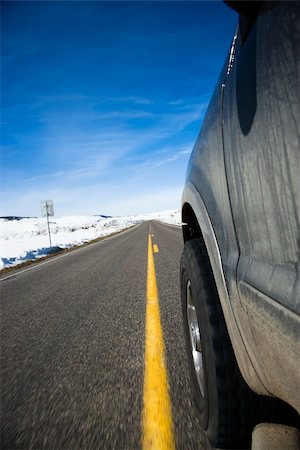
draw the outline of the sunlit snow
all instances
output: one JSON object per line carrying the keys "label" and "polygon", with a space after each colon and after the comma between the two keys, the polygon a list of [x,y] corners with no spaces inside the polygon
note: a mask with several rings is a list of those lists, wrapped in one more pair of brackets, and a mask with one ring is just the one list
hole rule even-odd
{"label": "sunlit snow", "polygon": [[44,257],[50,253],[59,249],[63,249],[83,244],[94,239],[108,235],[128,228],[144,221],[154,219],[179,226],[181,222],[179,210],[171,210],[158,213],[119,217],[105,218],[98,216],[70,216],[58,218],[50,217],[50,223],[52,247],[50,247],[46,218],[26,218],[19,220],[10,220],[0,219],[0,270],[9,267],[19,264],[27,260],[32,260]]}

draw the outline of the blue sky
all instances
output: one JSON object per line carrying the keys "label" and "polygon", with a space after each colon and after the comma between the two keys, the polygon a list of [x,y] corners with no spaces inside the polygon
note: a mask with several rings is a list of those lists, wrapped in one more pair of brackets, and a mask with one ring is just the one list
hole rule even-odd
{"label": "blue sky", "polygon": [[2,1],[2,130],[0,215],[40,215],[40,200],[53,199],[56,216],[72,214],[108,214],[117,215],[152,212],[179,207],[188,159],[199,130],[211,95],[230,45],[237,21],[236,14],[219,1],[201,2],[143,2],[62,1],[58,2]]}

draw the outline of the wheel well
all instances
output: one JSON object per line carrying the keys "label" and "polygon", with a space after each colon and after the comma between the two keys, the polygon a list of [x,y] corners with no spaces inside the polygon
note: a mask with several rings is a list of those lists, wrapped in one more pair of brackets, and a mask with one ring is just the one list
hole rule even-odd
{"label": "wheel well", "polygon": [[187,203],[186,202],[183,206],[182,211],[182,221],[183,225],[182,226],[184,243],[192,239],[197,238],[201,238],[203,241],[203,236],[201,230],[194,212],[191,206]]}
{"label": "wheel well", "polygon": [[209,258],[206,246],[201,229],[195,214],[191,206],[187,203],[184,203],[182,210],[182,223],[183,223],[182,227],[184,243],[192,239],[196,238],[201,240],[203,245],[202,248],[205,253],[207,266],[211,272],[214,280],[214,274],[210,262],[210,258]]}

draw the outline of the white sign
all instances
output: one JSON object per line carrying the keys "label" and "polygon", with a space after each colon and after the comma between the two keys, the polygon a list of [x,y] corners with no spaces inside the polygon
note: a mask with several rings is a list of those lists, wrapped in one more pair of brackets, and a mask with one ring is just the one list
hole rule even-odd
{"label": "white sign", "polygon": [[51,200],[44,200],[42,201],[41,202],[41,209],[42,215],[43,217],[50,216],[54,216],[53,201]]}

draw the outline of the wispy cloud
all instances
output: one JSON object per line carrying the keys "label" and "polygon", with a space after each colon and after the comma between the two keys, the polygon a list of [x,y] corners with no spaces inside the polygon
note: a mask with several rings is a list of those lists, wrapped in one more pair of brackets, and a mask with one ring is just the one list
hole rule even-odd
{"label": "wispy cloud", "polygon": [[[144,161],[140,163],[135,164],[131,164],[129,168],[130,171],[139,172],[160,167],[164,165],[169,164],[176,161],[181,158],[190,154],[194,145],[191,143],[183,147],[175,148],[177,147],[171,148],[167,148],[157,151],[153,157]],[[168,156],[163,157],[160,156],[166,153]]]}
{"label": "wispy cloud", "polygon": [[154,102],[152,98],[152,100],[150,99],[132,96],[128,97],[110,98],[109,98],[102,100],[104,101],[108,101],[120,103],[130,103],[140,105],[152,105]]}
{"label": "wispy cloud", "polygon": [[158,167],[172,162],[175,161],[183,156],[191,153],[191,150],[183,150],[178,152],[174,155],[169,157],[155,163],[154,167]]}
{"label": "wispy cloud", "polygon": [[69,172],[63,171],[58,172],[50,173],[38,176],[25,179],[21,180],[21,183],[29,183],[37,181],[43,181],[48,179],[60,177],[65,175]]}

